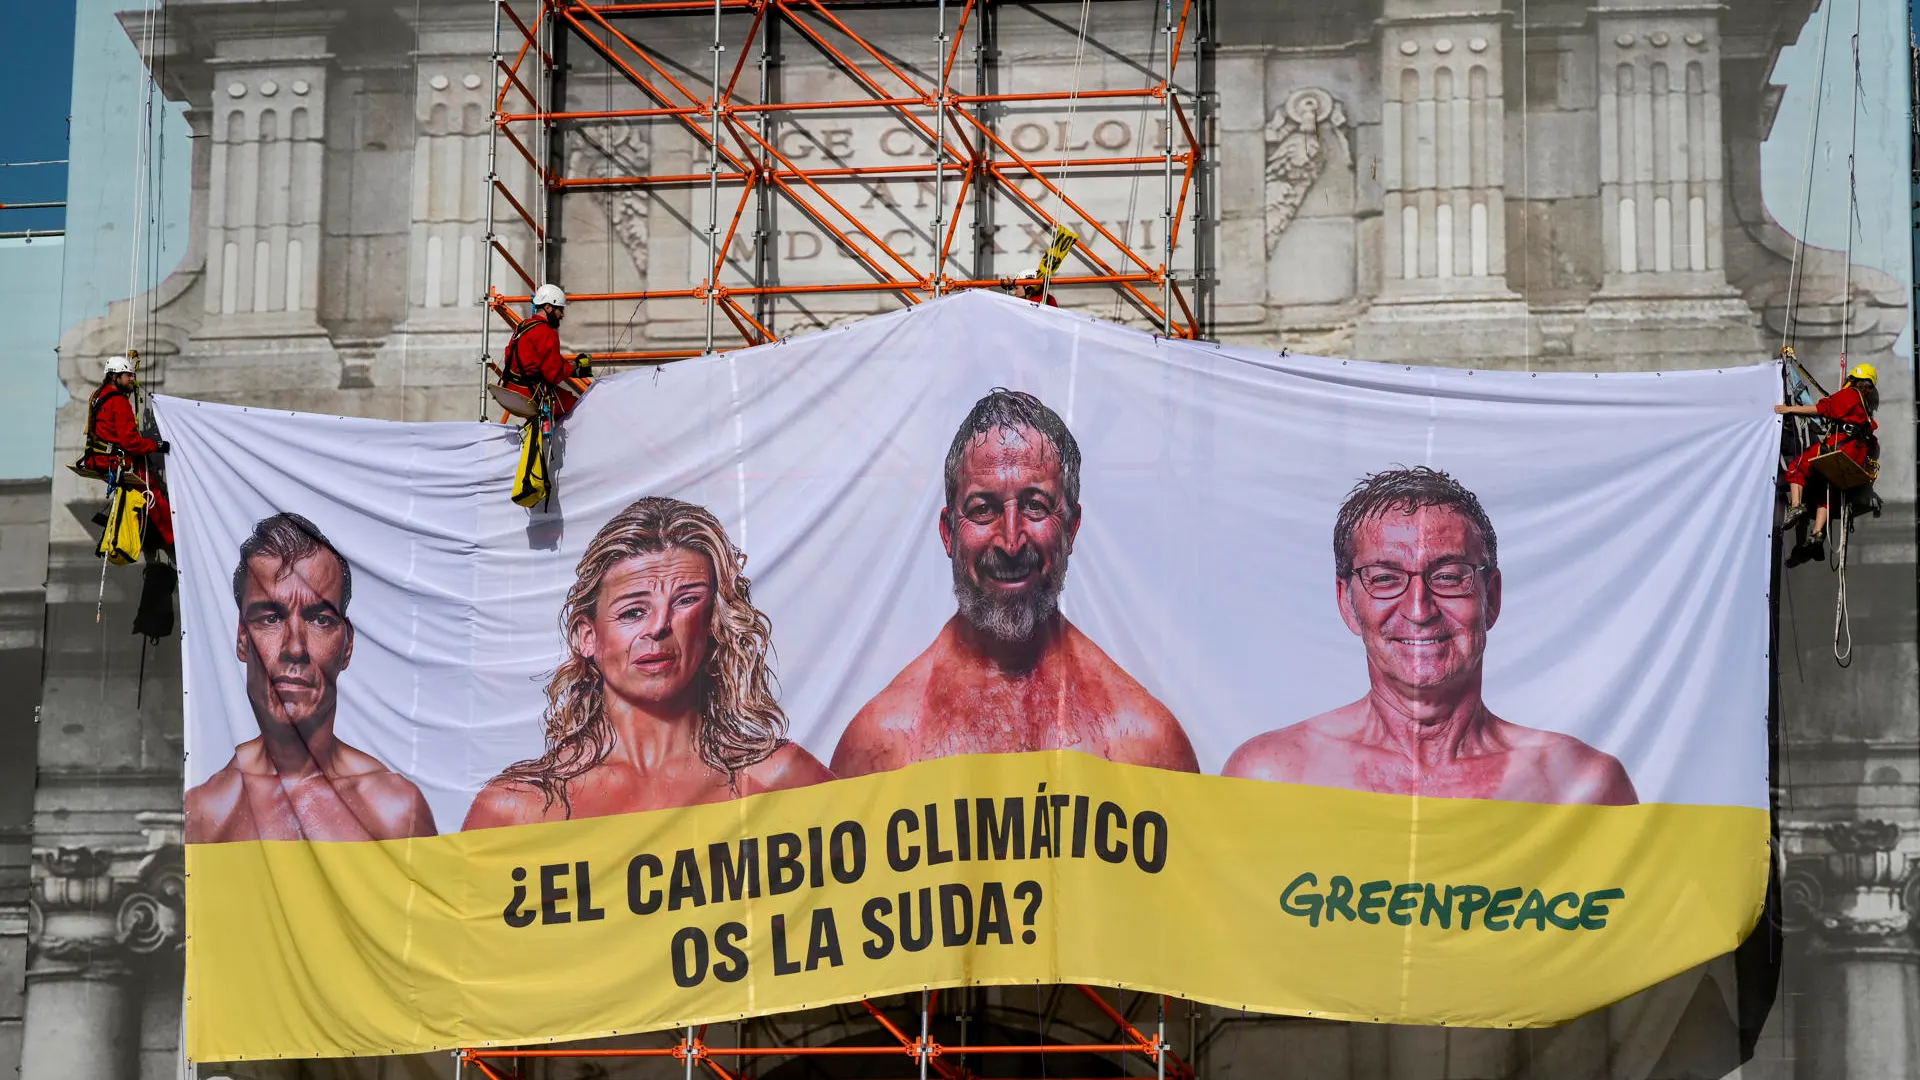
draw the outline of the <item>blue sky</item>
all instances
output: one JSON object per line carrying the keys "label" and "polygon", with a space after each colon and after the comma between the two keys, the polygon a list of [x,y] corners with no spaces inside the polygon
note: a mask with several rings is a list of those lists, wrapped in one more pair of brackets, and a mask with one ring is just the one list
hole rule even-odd
{"label": "blue sky", "polygon": [[[0,126],[0,162],[9,163],[66,158],[76,12],[74,3],[53,0],[0,0],[0,5],[13,47],[8,50],[7,63],[0,66],[0,99],[9,103],[8,122]],[[68,168],[59,166],[0,168],[0,203],[65,200]],[[65,216],[58,210],[0,211],[0,231],[59,229]]]}
{"label": "blue sky", "polygon": [[[1798,41],[1781,52],[1771,77],[1785,88],[1770,135],[1762,150],[1762,184],[1765,201],[1776,221],[1811,245],[1844,251],[1851,231],[1855,265],[1879,268],[1911,287],[1913,242],[1908,164],[1910,145],[1907,106],[1909,78],[1908,9],[1872,0],[1824,0],[1801,31]],[[1852,222],[1848,217],[1847,160],[1851,148],[1857,165],[1857,204]],[[1854,99],[1854,31],[1857,18],[1860,32],[1859,98]],[[1912,356],[1911,311],[1908,329],[1893,351]],[[1857,147],[1850,105],[1858,108]],[[1810,150],[1814,163],[1809,193],[1807,167]],[[1826,55],[1824,74],[1819,66],[1823,41]],[[1818,77],[1821,88],[1816,108],[1814,89]]]}

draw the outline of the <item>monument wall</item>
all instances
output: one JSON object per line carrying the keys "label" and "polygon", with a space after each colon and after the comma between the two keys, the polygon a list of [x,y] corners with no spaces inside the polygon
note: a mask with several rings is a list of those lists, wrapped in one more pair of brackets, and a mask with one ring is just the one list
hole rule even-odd
{"label": "monument wall", "polygon": [[[1834,580],[1818,566],[1782,578],[1777,656],[1782,947],[1779,989],[1751,956],[1728,957],[1560,1030],[1522,1033],[1381,1028],[1198,1011],[1173,1023],[1175,1048],[1212,1077],[1648,1077],[1722,1075],[1751,1042],[1748,1078],[1920,1076],[1920,873],[1908,868],[1920,845],[1920,663],[1916,662],[1911,271],[1797,240],[1845,218],[1844,160],[1817,157],[1811,211],[1786,221],[1805,189],[1770,181],[1769,153],[1805,165],[1806,123],[1784,136],[1782,53],[1810,49],[1833,12],[1811,0],[1716,5],[1488,0],[1216,1],[1211,39],[1185,45],[1176,82],[1205,145],[1172,263],[1213,337],[1237,343],[1411,364],[1591,371],[1753,364],[1769,359],[1789,332],[1808,367],[1831,385],[1842,356],[1881,367],[1884,516],[1864,521],[1853,545],[1851,668],[1831,659]],[[486,246],[493,9],[472,0],[168,0],[145,60],[190,124],[191,237],[179,267],[154,289],[64,332],[55,457],[78,456],[85,401],[135,309],[152,390],[257,407],[428,421],[479,415],[484,287],[526,291]],[[177,641],[145,651],[127,634],[138,572],[101,569],[91,555],[97,490],[60,469],[53,483],[32,829],[31,918],[0,889],[0,970],[19,968],[7,943],[25,940],[23,1076],[173,1076],[181,995],[178,918],[181,747]],[[685,289],[705,277],[709,212],[704,151],[680,124],[660,119],[566,124],[555,144],[568,176],[691,175],[699,182],[570,194],[557,201],[556,275],[573,292]],[[1139,0],[1101,0],[1080,43],[1078,4],[1010,6],[961,50],[956,90],[1140,89],[1164,66],[1154,7]],[[1088,97],[1066,111],[1010,103],[989,121],[1009,147],[1035,161],[1162,153],[1159,103]],[[723,259],[722,284],[851,281],[862,261],[798,204],[753,205]],[[1050,168],[1091,255],[1123,261],[1117,240],[1152,255],[1164,239],[1162,172]],[[928,161],[929,143],[884,109],[848,109],[771,121],[764,137],[789,158],[856,168]],[[706,317],[696,301],[577,304],[563,336],[584,351],[700,348]],[[994,278],[1028,271],[1045,234],[1025,200],[1004,194],[965,215],[941,269],[951,277]],[[834,180],[833,197],[921,274],[933,269],[936,197],[922,181]],[[766,68],[768,92],[785,100],[858,96],[856,79],[789,31]],[[780,298],[761,312],[777,334],[799,334],[898,305],[876,292]],[[911,75],[926,75],[936,50],[929,9],[864,12],[860,29]],[[1010,1032],[1090,1021],[1019,991],[974,991],[951,1011]],[[589,48],[573,46],[565,86],[569,108],[613,111],[650,105]],[[692,85],[705,85],[709,24],[693,18],[649,24],[646,42]],[[760,1023],[756,1039],[859,1039],[843,1017],[805,1014]],[[1146,326],[1148,315],[1107,288],[1063,288],[1062,305]],[[328,1067],[327,1075],[445,1075],[442,1060]],[[523,266],[536,265],[528,232],[494,196],[495,229]],[[495,166],[509,190],[533,191],[526,165],[502,146]],[[1051,214],[1065,202],[1029,176],[1014,183]],[[234,1068],[233,1076],[321,1075],[311,1066]],[[1826,78],[1844,96],[1850,74],[1835,64]]]}

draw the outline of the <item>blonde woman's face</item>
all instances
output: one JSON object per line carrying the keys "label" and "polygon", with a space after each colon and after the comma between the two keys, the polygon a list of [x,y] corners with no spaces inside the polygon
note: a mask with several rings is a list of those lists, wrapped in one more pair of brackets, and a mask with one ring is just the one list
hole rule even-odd
{"label": "blonde woman's face", "polygon": [[698,678],[711,648],[711,622],[716,589],[712,566],[702,554],[674,547],[659,553],[630,557],[615,563],[600,581],[594,618],[578,622],[574,629],[574,648],[598,667],[608,694],[636,706],[649,709],[697,707]]}

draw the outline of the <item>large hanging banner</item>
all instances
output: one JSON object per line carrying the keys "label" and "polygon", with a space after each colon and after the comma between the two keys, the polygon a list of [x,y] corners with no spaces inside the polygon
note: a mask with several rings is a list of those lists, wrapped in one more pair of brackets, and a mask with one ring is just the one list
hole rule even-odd
{"label": "large hanging banner", "polygon": [[1258,1011],[1393,1023],[1510,1026],[1561,1023],[1733,948],[1757,921],[1766,882],[1769,538],[1778,445],[1778,367],[1600,375],[1388,366],[1170,341],[999,295],[967,293],[809,338],[600,379],[562,427],[553,501],[529,511],[508,502],[518,431],[491,423],[391,423],[158,399],[178,514],[186,672],[189,1053],[198,1060],[391,1053],[589,1037],[736,1018],[925,987],[1065,981],[1127,986]]}

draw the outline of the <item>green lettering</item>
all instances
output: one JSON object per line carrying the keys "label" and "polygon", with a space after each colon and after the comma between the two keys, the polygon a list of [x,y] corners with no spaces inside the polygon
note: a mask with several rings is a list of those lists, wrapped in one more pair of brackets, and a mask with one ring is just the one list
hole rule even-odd
{"label": "green lettering", "polygon": [[1508,918],[1514,913],[1514,902],[1522,896],[1524,890],[1518,887],[1512,887],[1495,892],[1483,918],[1483,925],[1490,930],[1501,931],[1508,929]]}
{"label": "green lettering", "polygon": [[1307,917],[1310,926],[1317,927],[1319,920],[1323,899],[1317,894],[1307,894],[1302,900],[1295,900],[1296,891],[1303,886],[1310,888],[1317,885],[1317,878],[1310,872],[1305,872],[1296,877],[1281,894],[1280,905],[1285,912],[1291,915]]}
{"label": "green lettering", "polygon": [[1344,914],[1350,922],[1358,918],[1350,904],[1353,893],[1352,881],[1343,875],[1336,875],[1329,879],[1329,886],[1325,901],[1325,910],[1327,919],[1331,924],[1336,913]]}
{"label": "green lettering", "polygon": [[1618,888],[1611,888],[1588,892],[1582,902],[1579,914],[1579,924],[1583,929],[1597,930],[1605,928],[1609,907],[1603,901],[1624,899],[1624,891]]}
{"label": "green lettering", "polygon": [[1385,906],[1387,893],[1391,887],[1391,882],[1384,880],[1375,880],[1363,884],[1359,890],[1359,899],[1357,905],[1358,915],[1361,920],[1370,924],[1379,924],[1380,917],[1376,910]]}
{"label": "green lettering", "polygon": [[1420,889],[1419,883],[1403,883],[1394,887],[1387,905],[1387,917],[1394,925],[1407,926],[1412,923],[1412,913],[1419,903],[1417,895]]}
{"label": "green lettering", "polygon": [[1459,907],[1462,930],[1471,930],[1473,915],[1487,907],[1491,896],[1489,890],[1482,886],[1472,885],[1456,887],[1451,885],[1447,887],[1448,903],[1457,891],[1461,897]]}
{"label": "green lettering", "polygon": [[1453,886],[1446,887],[1444,894],[1431,882],[1424,885],[1424,899],[1422,904],[1420,921],[1422,926],[1429,925],[1430,917],[1437,916],[1441,929],[1450,929],[1452,917],[1452,902]]}
{"label": "green lettering", "polygon": [[1578,915],[1560,916],[1555,912],[1563,902],[1577,909],[1580,898],[1577,893],[1568,892],[1557,895],[1547,902],[1546,919],[1558,928],[1565,930],[1578,929],[1580,925]]}
{"label": "green lettering", "polygon": [[1514,926],[1517,930],[1522,923],[1531,920],[1535,923],[1535,930],[1545,931],[1547,908],[1543,895],[1538,889],[1534,889],[1527,895],[1514,919]]}

